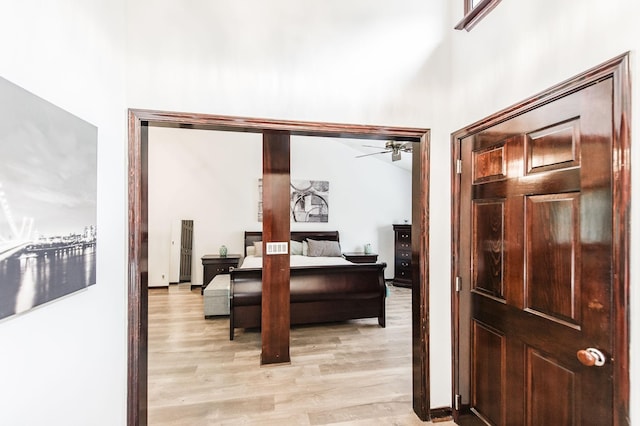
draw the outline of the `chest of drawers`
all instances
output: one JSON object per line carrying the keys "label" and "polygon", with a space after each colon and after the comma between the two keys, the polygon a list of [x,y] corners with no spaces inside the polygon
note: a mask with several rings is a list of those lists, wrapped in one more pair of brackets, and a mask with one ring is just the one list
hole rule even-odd
{"label": "chest of drawers", "polygon": [[404,287],[412,287],[412,267],[411,262],[412,258],[411,247],[411,225],[407,224],[398,224],[393,225],[394,233],[394,257],[395,255],[394,268],[395,272],[393,282],[394,285]]}

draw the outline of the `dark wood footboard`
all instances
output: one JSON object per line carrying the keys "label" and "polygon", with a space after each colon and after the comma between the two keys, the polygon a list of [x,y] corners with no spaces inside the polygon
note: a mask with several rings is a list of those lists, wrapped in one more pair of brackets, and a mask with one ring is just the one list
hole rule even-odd
{"label": "dark wood footboard", "polygon": [[[386,288],[384,278],[385,263],[328,266],[292,267],[290,281],[291,325],[342,321],[363,318],[378,318],[378,322],[381,327],[386,327],[385,306]],[[233,340],[235,328],[249,328],[260,327],[261,317],[262,288],[261,283],[262,269],[235,269],[231,271],[230,300],[230,339]]]}

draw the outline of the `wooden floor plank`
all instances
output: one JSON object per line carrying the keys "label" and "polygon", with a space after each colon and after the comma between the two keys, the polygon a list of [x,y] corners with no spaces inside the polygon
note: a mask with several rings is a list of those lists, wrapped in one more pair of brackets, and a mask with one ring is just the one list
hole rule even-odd
{"label": "wooden floor plank", "polygon": [[[291,360],[289,364],[260,366],[261,343],[259,330],[237,330],[234,342],[228,339],[228,317],[203,319],[203,300],[199,289],[191,290],[189,283],[149,290],[149,426],[254,424],[259,425],[423,425],[412,411],[411,380],[411,289],[391,287],[387,305],[387,328],[379,328],[376,318],[320,325],[297,326],[291,329]],[[453,425],[453,422],[442,422],[438,425]]]}

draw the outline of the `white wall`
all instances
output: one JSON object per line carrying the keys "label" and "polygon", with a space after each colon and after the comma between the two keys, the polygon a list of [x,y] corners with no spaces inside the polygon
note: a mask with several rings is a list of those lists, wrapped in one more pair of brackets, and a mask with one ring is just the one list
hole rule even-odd
{"label": "white wall", "polygon": [[0,323],[0,425],[125,425],[126,377],[126,138],[124,43],[125,37],[124,2],[109,0],[60,0],[49,2],[21,0],[3,2],[0,20],[0,75],[12,82],[98,127],[98,219],[97,284],[85,290]]}
{"label": "white wall", "polygon": [[217,254],[220,246],[225,243],[231,253],[242,254],[242,231],[247,230],[257,230],[257,185],[262,173],[262,140],[260,134],[174,129],[150,127],[149,135],[149,286],[167,285],[170,260],[171,238],[171,227],[177,221],[185,219],[194,221],[192,282],[202,284],[202,270],[201,257],[205,254]]}
{"label": "white wall", "polygon": [[[346,143],[338,142],[323,138],[301,137],[292,137],[291,154],[291,178],[330,180],[330,210],[328,224],[317,224],[319,229],[340,231],[342,252],[364,251],[364,244],[370,243],[374,252],[379,254],[378,261],[386,263],[385,278],[394,278],[394,242],[393,223],[411,222],[411,171],[400,168],[392,163],[380,161],[382,156],[355,157],[364,154],[353,147],[368,143],[363,140],[340,140]],[[303,230],[316,228],[311,224],[298,224],[291,225],[292,230]],[[409,159],[410,154],[401,154]],[[383,154],[388,158],[391,154]]]}
{"label": "white wall", "polygon": [[[181,219],[194,219],[193,266],[193,283],[202,284],[202,270],[201,257],[205,254],[216,254],[223,243],[231,253],[243,254],[243,234],[245,230],[262,230],[262,223],[257,221],[258,180],[262,175],[262,135],[256,134],[161,128],[151,128],[149,134],[150,145],[149,178],[149,286],[168,285],[172,226]],[[291,179],[329,180],[329,223],[291,224],[292,230],[336,230],[340,231],[342,251],[361,251],[367,241],[379,255],[379,261],[387,263],[386,277],[393,278],[393,225],[411,217],[411,172],[372,157],[354,158],[362,153],[349,146],[328,138],[295,137],[291,138]],[[363,144],[367,141],[350,141],[356,144]]]}
{"label": "white wall", "polygon": [[401,0],[391,2],[384,0],[330,0],[316,3],[293,0],[262,1],[258,0],[192,0],[187,8],[182,3],[169,0],[134,0],[126,2],[129,16],[128,99],[131,107],[255,117],[266,117],[348,123],[411,125],[419,127],[425,124],[421,102],[426,95],[414,81],[440,38],[438,32],[445,25],[438,14],[445,1]]}

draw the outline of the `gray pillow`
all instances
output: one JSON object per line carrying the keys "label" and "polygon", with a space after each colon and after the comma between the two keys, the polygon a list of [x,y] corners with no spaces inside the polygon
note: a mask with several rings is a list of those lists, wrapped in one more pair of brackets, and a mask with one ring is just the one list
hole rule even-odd
{"label": "gray pillow", "polygon": [[308,245],[308,256],[313,257],[341,257],[342,255],[340,247],[339,242],[336,241],[318,240],[307,239]]}

